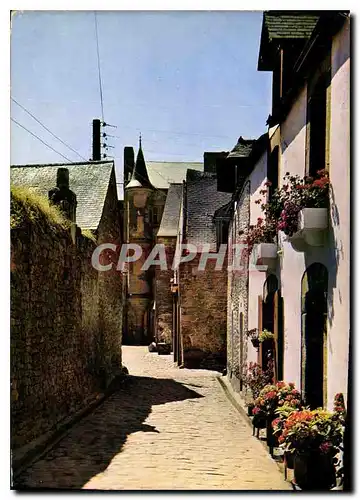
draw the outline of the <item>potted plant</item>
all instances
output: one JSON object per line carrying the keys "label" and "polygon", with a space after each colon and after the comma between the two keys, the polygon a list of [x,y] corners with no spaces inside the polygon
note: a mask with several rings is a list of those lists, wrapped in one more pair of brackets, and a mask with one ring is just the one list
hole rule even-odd
{"label": "potted plant", "polygon": [[[275,411],[276,418],[272,421],[271,426],[272,424],[273,433],[276,437],[278,443],[279,443],[279,439],[285,427],[285,423],[290,414],[301,409],[301,401],[298,397],[297,400],[287,400],[282,406],[278,407]],[[287,468],[292,469],[294,468],[294,453],[289,451],[284,451],[284,457],[283,455],[284,464]]]}
{"label": "potted plant", "polygon": [[294,453],[294,476],[296,484],[303,490],[309,490],[322,491],[331,489],[336,483],[336,478],[335,467],[336,461],[335,457],[338,453],[343,436],[343,424],[337,413],[322,409],[311,410],[307,409],[303,409],[291,413],[285,421],[283,430],[279,438],[280,445],[285,451]]}
{"label": "potted plant", "polygon": [[266,341],[273,341],[274,339],[274,334],[266,329],[264,329],[259,335],[259,342],[262,343]]}
{"label": "potted plant", "polygon": [[277,408],[282,406],[285,404],[290,405],[294,408],[301,406],[301,395],[295,388],[293,383],[286,384],[283,380],[274,384],[265,386],[260,392],[259,396],[255,401],[255,408],[258,408],[262,413],[266,415],[267,421],[267,444],[271,449],[278,445],[278,438],[276,434],[273,433],[272,422],[275,418],[275,412]]}
{"label": "potted plant", "polygon": [[261,270],[267,270],[267,268],[276,266],[277,258],[277,244],[275,243],[276,231],[276,225],[275,221],[266,218],[258,217],[256,225],[250,225],[246,231],[241,231],[239,234],[243,236],[241,243],[245,245],[244,253],[248,256],[250,256],[254,249],[254,264]]}
{"label": "potted plant", "polygon": [[[254,201],[260,204],[268,225],[272,228],[275,224],[275,231],[281,231],[292,240],[299,238],[303,238],[308,244],[317,246],[322,244],[324,231],[327,227],[328,223],[328,208],[329,190],[330,184],[328,172],[324,169],[318,171],[314,177],[307,176],[303,178],[297,175],[291,175],[288,171],[283,179],[284,181],[283,186],[275,190],[270,199],[265,202],[261,199]],[[267,194],[267,190],[262,190],[260,194]]]}
{"label": "potted plant", "polygon": [[242,381],[245,386],[250,392],[250,397],[247,401],[248,416],[253,416],[253,410],[255,406],[254,401],[258,397],[261,390],[264,386],[272,381],[273,375],[272,371],[264,371],[259,364],[251,362],[250,361],[249,365],[245,365],[243,371]]}
{"label": "potted plant", "polygon": [[283,180],[290,182],[287,185],[286,196],[277,229],[281,230],[290,237],[303,238],[308,244],[317,246],[322,244],[323,231],[328,227],[328,207],[329,181],[328,172],[324,170],[319,170],[315,177],[306,177],[302,179],[298,176],[291,176],[288,172]]}

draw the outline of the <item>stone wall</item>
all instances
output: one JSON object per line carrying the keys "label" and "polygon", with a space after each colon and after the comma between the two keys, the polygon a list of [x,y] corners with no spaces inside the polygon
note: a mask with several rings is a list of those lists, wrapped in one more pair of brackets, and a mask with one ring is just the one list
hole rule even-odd
{"label": "stone wall", "polygon": [[173,299],[170,287],[170,280],[173,278],[174,272],[171,268],[174,258],[176,243],[176,237],[159,237],[157,240],[157,244],[163,244],[165,247],[167,262],[167,270],[161,270],[160,266],[156,266],[155,275],[155,302],[156,300],[155,337],[158,342],[164,342],[172,344],[173,314]]}
{"label": "stone wall", "polygon": [[[240,262],[245,266],[238,270],[229,270],[229,278],[227,304],[227,370],[228,376],[235,390],[240,391],[241,387],[241,381],[242,365],[247,361],[247,342],[245,341],[244,334],[248,328],[248,264],[247,259]],[[236,244],[240,244],[241,240],[240,232],[245,230],[248,227],[250,215],[250,184],[247,182],[240,193],[229,230],[229,247]]]}
{"label": "stone wall", "polygon": [[[68,230],[46,222],[45,218],[40,221],[25,220],[21,227],[11,230],[12,261],[11,282],[11,345],[12,447],[15,458],[18,450],[22,450],[42,436],[55,430],[57,425],[95,398],[97,393],[102,391],[115,374],[114,368],[121,369],[121,345],[122,285],[118,273],[100,273],[91,266],[91,257],[96,243],[78,233],[75,245]],[[110,303],[112,307],[105,307],[104,303]]]}
{"label": "stone wall", "polygon": [[179,280],[181,311],[181,330],[184,360],[184,365],[190,367],[200,366],[211,367],[216,365],[225,367],[226,361],[226,339],[227,291],[227,274],[226,257],[221,270],[215,270],[216,259],[209,260],[204,271],[198,269],[199,254],[194,260],[181,264],[179,271]]}

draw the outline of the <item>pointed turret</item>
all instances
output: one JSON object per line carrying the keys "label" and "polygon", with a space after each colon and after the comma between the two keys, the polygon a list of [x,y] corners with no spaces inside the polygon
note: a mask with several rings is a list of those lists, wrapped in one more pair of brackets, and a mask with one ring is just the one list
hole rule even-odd
{"label": "pointed turret", "polygon": [[142,149],[141,135],[140,133],[139,142],[139,148],[136,160],[130,181],[125,188],[138,187],[144,187],[151,188],[153,187],[148,177],[147,169]]}

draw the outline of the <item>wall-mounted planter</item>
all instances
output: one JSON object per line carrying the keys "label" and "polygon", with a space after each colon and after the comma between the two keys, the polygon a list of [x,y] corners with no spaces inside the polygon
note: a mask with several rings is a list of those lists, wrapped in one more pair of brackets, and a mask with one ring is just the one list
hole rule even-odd
{"label": "wall-mounted planter", "polygon": [[[274,243],[261,243],[255,246],[255,264],[260,267],[263,266],[265,271],[269,268],[276,268],[278,257],[278,246]],[[263,269],[258,269],[261,270]]]}
{"label": "wall-mounted planter", "polygon": [[300,239],[304,240],[308,245],[315,246],[324,246],[326,231],[328,227],[328,208],[304,208],[299,212],[298,223],[298,230],[291,238],[291,240],[296,241]]}

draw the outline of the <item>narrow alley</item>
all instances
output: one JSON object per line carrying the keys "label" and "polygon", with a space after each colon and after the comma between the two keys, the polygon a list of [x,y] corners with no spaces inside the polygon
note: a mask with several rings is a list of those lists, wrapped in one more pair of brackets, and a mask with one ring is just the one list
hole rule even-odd
{"label": "narrow alley", "polygon": [[161,356],[148,352],[147,347],[134,347],[124,346],[123,351],[123,361],[130,374],[126,384],[89,415],[80,422],[43,458],[34,464],[17,479],[20,488],[59,488],[109,490],[200,490],[287,490],[292,488],[285,481],[277,466],[259,441],[251,435],[251,429],[240,414],[230,403],[216,378],[219,374],[213,371],[180,369],[174,367],[171,356]]}

